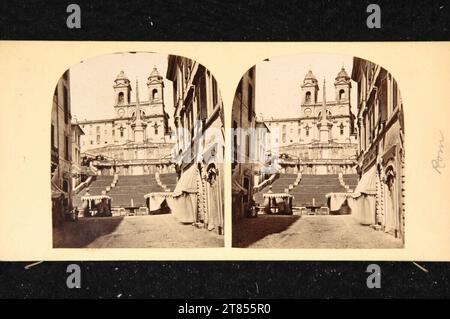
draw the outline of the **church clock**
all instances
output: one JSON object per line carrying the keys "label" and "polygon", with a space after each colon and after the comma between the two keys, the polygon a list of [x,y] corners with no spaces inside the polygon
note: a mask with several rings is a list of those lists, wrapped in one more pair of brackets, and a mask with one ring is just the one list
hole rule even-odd
{"label": "church clock", "polygon": [[304,111],[304,112],[306,116],[310,116],[310,115],[312,111],[310,108],[306,108]]}
{"label": "church clock", "polygon": [[125,113],[125,112],[123,108],[122,108],[118,110],[118,115],[121,117],[123,117]]}

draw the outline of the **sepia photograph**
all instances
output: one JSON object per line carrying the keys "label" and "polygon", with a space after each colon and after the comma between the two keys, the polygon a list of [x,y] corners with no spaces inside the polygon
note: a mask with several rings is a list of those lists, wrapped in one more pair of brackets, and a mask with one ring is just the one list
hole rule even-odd
{"label": "sepia photograph", "polygon": [[164,248],[223,247],[224,238],[224,202],[223,187],[224,121],[222,100],[217,83],[210,71],[196,61],[181,56],[132,52],[98,56],[78,63],[65,72],[57,83],[54,91],[51,118],[51,189],[53,232],[53,248]]}
{"label": "sepia photograph", "polygon": [[241,79],[235,93],[232,109],[232,217],[233,221],[232,236],[233,247],[246,248],[403,248],[405,241],[404,117],[402,100],[397,82],[389,71],[371,61],[346,55],[320,54],[303,54],[267,58],[248,70]]}

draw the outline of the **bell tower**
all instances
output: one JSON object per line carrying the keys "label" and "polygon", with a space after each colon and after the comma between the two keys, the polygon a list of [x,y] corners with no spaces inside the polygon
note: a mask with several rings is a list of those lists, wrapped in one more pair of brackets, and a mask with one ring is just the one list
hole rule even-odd
{"label": "bell tower", "polygon": [[150,104],[163,104],[164,98],[163,93],[164,83],[163,78],[159,73],[156,67],[154,67],[149,77],[148,78],[147,84],[149,95],[149,100]]}
{"label": "bell tower", "polygon": [[335,87],[335,99],[337,104],[349,104],[350,102],[351,86],[350,78],[347,73],[344,67],[342,67],[339,73],[338,73],[334,83]]}
{"label": "bell tower", "polygon": [[316,104],[318,100],[317,100],[319,88],[318,86],[318,82],[311,70],[309,70],[305,77],[302,86],[301,84],[302,94],[302,105]]}
{"label": "bell tower", "polygon": [[130,103],[131,86],[129,80],[125,74],[124,71],[120,71],[115,80],[113,85],[115,101],[114,100],[114,105],[116,106],[129,105]]}

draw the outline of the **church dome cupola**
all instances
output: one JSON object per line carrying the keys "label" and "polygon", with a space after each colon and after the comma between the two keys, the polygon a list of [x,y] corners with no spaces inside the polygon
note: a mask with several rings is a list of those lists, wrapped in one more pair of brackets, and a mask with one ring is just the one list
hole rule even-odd
{"label": "church dome cupola", "polygon": [[128,78],[122,69],[117,76],[116,78],[116,82],[118,80],[128,80]]}
{"label": "church dome cupola", "polygon": [[317,79],[310,69],[307,74],[305,76],[303,83],[303,85],[308,85],[313,86],[318,85],[318,83]]}
{"label": "church dome cupola", "polygon": [[351,80],[350,79],[350,78],[347,73],[344,67],[343,66],[337,75],[338,76],[334,79],[338,82],[342,80],[347,81]]}
{"label": "church dome cupola", "polygon": [[130,82],[128,78],[122,69],[117,76],[114,82],[115,82],[115,86],[126,86],[130,85]]}
{"label": "church dome cupola", "polygon": [[344,67],[342,67],[335,79],[334,86],[335,84],[335,94],[337,103],[346,104],[348,104],[350,101],[351,83],[350,78],[347,73]]}
{"label": "church dome cupola", "polygon": [[155,81],[155,80],[157,81],[161,81],[163,79],[156,67],[154,67],[148,78],[148,82]]}
{"label": "church dome cupola", "polygon": [[117,76],[114,82],[115,82],[115,86],[126,86],[130,85],[130,82],[127,76],[122,69]]}
{"label": "church dome cupola", "polygon": [[306,75],[305,74],[304,82],[308,80],[313,80],[317,81],[316,77],[314,75],[310,69]]}
{"label": "church dome cupola", "polygon": [[152,103],[161,103],[163,100],[163,93],[164,83],[163,78],[160,74],[156,67],[154,67],[148,78],[147,85],[149,92],[149,101]]}
{"label": "church dome cupola", "polygon": [[122,105],[129,104],[130,102],[130,95],[131,89],[130,82],[123,70],[119,72],[119,73],[114,81],[113,90],[114,88],[115,94],[115,105]]}

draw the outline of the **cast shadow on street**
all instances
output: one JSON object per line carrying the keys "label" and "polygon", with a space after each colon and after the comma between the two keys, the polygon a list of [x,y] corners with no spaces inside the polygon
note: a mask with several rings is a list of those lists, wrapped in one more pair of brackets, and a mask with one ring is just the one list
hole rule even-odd
{"label": "cast shadow on street", "polygon": [[298,220],[301,216],[293,215],[261,215],[256,218],[246,218],[234,224],[233,223],[232,238],[232,246],[235,247],[244,248],[248,247],[254,243],[269,235],[282,232],[288,228]]}
{"label": "cast shadow on street", "polygon": [[123,217],[92,217],[81,219],[75,222],[65,222],[58,228],[53,228],[53,248],[83,248],[87,246],[98,238],[112,233],[115,231],[123,220]]}

